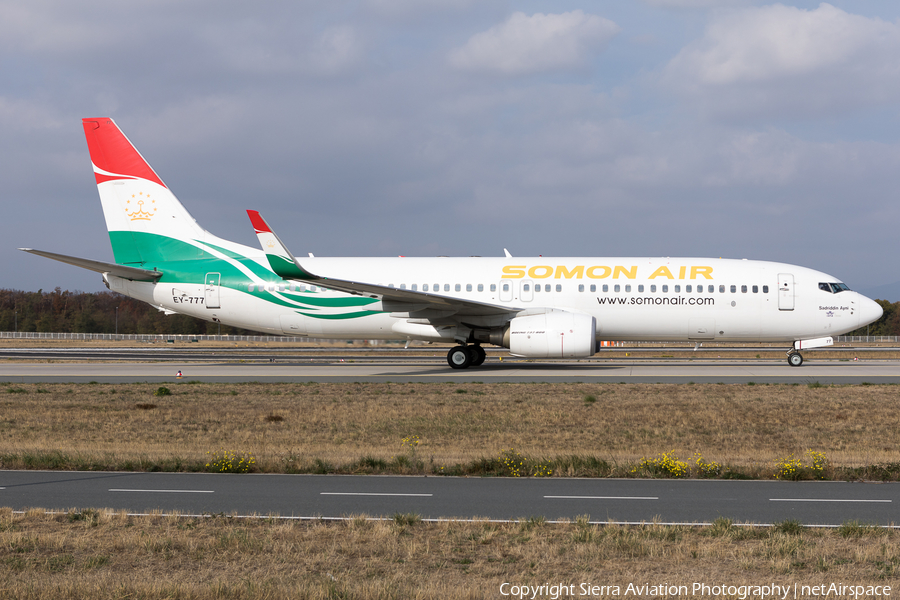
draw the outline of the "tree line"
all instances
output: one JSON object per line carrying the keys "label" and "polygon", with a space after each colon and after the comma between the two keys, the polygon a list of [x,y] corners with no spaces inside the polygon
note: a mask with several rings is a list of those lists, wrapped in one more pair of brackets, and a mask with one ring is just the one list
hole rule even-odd
{"label": "tree line", "polygon": [[259,333],[215,323],[180,314],[167,315],[146,303],[112,292],[87,292],[62,290],[58,287],[49,293],[41,290],[34,292],[4,289],[0,290],[0,331],[78,333],[164,334],[207,335],[255,335]]}
{"label": "tree line", "polygon": [[[63,291],[58,287],[51,292],[31,292],[4,289],[0,290],[0,331],[80,333],[161,334],[210,335],[253,335],[257,332],[221,325],[184,315],[176,314],[168,316],[146,303],[111,292],[97,292]],[[877,300],[885,312],[879,320],[847,335],[883,335],[900,336],[900,302],[891,303],[885,300]]]}

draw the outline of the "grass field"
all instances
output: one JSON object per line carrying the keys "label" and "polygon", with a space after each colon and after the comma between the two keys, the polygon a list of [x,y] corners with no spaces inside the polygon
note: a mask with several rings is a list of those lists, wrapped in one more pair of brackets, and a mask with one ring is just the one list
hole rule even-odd
{"label": "grass field", "polygon": [[[706,476],[693,457],[700,453],[705,465],[720,465],[714,476],[774,477],[791,455],[806,462],[798,477],[897,479],[900,388],[893,386],[741,385],[355,383],[327,384],[203,384],[183,382],[162,388],[148,384],[0,384],[0,468],[214,470],[225,455],[254,458],[249,469],[273,472],[411,472],[533,475],[504,468],[503,456],[527,457],[529,468],[551,476],[674,476],[653,459],[665,455],[687,464],[689,477]],[[582,519],[554,525],[526,515],[518,523],[462,522],[423,523],[414,515],[396,515],[393,520],[371,521],[361,516],[338,522],[130,515],[80,506],[65,514],[0,510],[0,598],[182,599],[254,598],[463,599],[502,598],[501,585],[574,585],[555,597],[626,597],[628,586],[685,586],[691,597],[741,597],[740,586],[847,585],[900,586],[900,533],[849,522],[836,529],[807,529],[792,521],[769,527],[737,526],[723,519],[708,527],[591,525]],[[734,586],[732,592],[693,593],[697,584]],[[627,597],[665,597],[648,587]],[[620,586],[585,594],[581,585]],[[532,597],[555,598],[549,586]],[[828,457],[817,471],[811,456]]]}
{"label": "grass field", "polygon": [[[592,525],[582,520],[551,525],[534,518],[512,523],[468,522],[423,523],[408,515],[385,521],[369,521],[361,517],[341,522],[305,522],[262,519],[188,518],[161,515],[136,517],[100,511],[78,511],[54,515],[35,510],[23,515],[0,509],[0,597],[56,600],[61,598],[122,599],[255,599],[264,598],[441,600],[502,598],[501,584],[573,586],[555,597],[624,597],[630,584],[648,589],[628,597],[673,597],[655,593],[648,586],[686,586],[690,597],[740,597],[739,586],[847,585],[862,586],[891,586],[895,595],[900,567],[900,533],[848,523],[837,529],[805,529],[790,521],[771,527],[738,527],[723,519],[708,528],[648,524],[641,526]],[[735,586],[735,593],[692,593],[696,584]],[[618,595],[612,589],[584,595],[582,585],[619,586]],[[550,588],[529,598],[555,598]]]}
{"label": "grass field", "polygon": [[[791,456],[805,465],[795,477],[896,479],[900,473],[900,410],[900,388],[893,386],[592,384],[323,383],[297,384],[205,384],[182,382],[164,388],[148,384],[0,384],[0,467],[125,470],[208,470],[205,464],[225,453],[254,459],[253,469],[265,472],[374,472],[451,474],[504,473],[502,458],[512,455],[527,459],[527,471],[504,474],[570,476],[672,476],[648,464],[665,453],[689,466],[688,476],[773,477]],[[697,455],[708,465],[718,465],[716,472],[702,473],[697,468]],[[820,457],[819,469],[813,469],[812,456]]]}

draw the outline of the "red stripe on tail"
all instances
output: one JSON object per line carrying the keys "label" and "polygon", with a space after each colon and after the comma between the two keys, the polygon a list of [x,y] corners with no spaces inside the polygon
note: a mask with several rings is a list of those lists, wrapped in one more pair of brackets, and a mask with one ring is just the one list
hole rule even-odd
{"label": "red stripe on tail", "polygon": [[272,233],[270,228],[265,221],[261,216],[259,212],[254,210],[247,210],[247,212],[255,231],[257,234],[262,233]]}
{"label": "red stripe on tail", "polygon": [[119,129],[111,118],[84,118],[83,125],[92,162],[96,167],[113,175],[94,173],[98,184],[111,179],[128,178],[139,178],[154,182],[166,188],[166,186],[127,138]]}

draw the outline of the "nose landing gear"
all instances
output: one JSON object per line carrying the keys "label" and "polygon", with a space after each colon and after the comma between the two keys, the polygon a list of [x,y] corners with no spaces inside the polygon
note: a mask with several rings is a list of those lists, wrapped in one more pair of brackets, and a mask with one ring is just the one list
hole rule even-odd
{"label": "nose landing gear", "polygon": [[787,360],[789,365],[793,367],[800,367],[803,363],[803,359],[802,355],[798,352],[793,349],[787,353]]}

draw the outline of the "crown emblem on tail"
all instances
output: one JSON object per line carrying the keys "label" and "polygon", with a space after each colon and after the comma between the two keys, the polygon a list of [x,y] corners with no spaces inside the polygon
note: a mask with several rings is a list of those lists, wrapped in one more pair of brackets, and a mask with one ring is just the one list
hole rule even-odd
{"label": "crown emblem on tail", "polygon": [[[144,220],[149,221],[156,214],[157,208],[152,204],[155,204],[155,200],[151,200],[149,194],[145,198],[150,201],[149,211],[144,209],[145,202],[143,198],[137,200],[137,207],[132,207],[132,200],[126,201],[126,206],[125,210],[126,214],[132,221],[139,220]],[[143,196],[142,191],[138,196]],[[132,198],[136,197],[132,194]]]}

